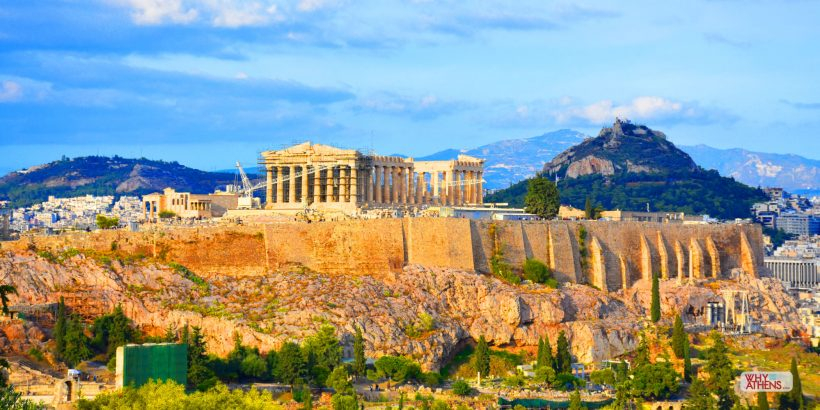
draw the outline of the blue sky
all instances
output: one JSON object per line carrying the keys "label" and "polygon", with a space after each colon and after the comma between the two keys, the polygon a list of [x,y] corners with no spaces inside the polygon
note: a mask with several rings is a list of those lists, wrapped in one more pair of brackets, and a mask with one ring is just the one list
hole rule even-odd
{"label": "blue sky", "polygon": [[594,135],[618,115],[663,131],[677,144],[703,144],[820,158],[820,24],[820,2],[808,1],[503,1],[185,0],[33,0],[0,2],[0,171],[4,172],[68,156],[98,154],[165,159],[208,170],[227,168],[236,160],[253,161],[259,151],[307,140],[381,152],[423,155],[447,148],[469,148],[502,139],[528,137],[567,127]]}

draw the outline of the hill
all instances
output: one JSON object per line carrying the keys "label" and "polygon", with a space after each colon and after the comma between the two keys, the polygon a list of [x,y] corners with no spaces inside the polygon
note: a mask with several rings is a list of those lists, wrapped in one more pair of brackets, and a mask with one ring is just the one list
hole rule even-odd
{"label": "hill", "polygon": [[144,159],[128,159],[119,157],[89,156],[60,160],[19,171],[11,172],[0,179],[0,199],[10,200],[13,206],[25,206],[47,200],[48,196],[66,197],[90,194],[97,195],[141,195],[161,190],[166,187],[198,193],[211,192],[219,186],[233,183],[234,175],[230,173],[212,173],[186,167],[176,162],[167,162]]}
{"label": "hill", "polygon": [[723,175],[732,177],[737,180],[751,186],[774,186],[781,187],[790,192],[797,192],[816,191],[820,190],[820,161],[791,154],[778,154],[754,152],[738,148],[728,149],[719,149],[700,144],[695,146],[685,146],[679,147],[685,151],[701,166],[708,169],[715,169]]}
{"label": "hill", "polygon": [[[591,138],[561,153],[543,167],[541,175],[553,180],[557,179],[562,203],[582,208],[588,196],[594,203],[608,209],[645,210],[648,203],[651,210],[680,211],[692,214],[708,214],[722,218],[747,217],[752,203],[766,199],[763,192],[740,183],[731,178],[723,177],[715,170],[705,170],[697,165],[690,156],[668,141],[664,133],[625,121],[617,120],[612,127],[603,128],[596,138]],[[486,197],[485,202],[508,202],[515,206],[522,206],[528,179]]]}
{"label": "hill", "polygon": [[532,177],[541,169],[542,165],[564,150],[584,140],[587,136],[582,133],[567,129],[564,129],[529,138],[504,140],[467,150],[451,149],[444,150],[424,157],[416,158],[416,160],[447,160],[456,158],[459,153],[485,159],[485,187],[489,189],[506,188],[523,179]]}

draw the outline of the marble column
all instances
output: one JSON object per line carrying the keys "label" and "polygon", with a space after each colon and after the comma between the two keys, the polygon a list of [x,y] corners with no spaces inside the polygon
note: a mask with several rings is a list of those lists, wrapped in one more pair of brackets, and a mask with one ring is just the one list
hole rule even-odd
{"label": "marble column", "polygon": [[350,202],[353,202],[355,204],[359,203],[359,185],[358,170],[354,164],[351,168],[350,178],[352,180],[350,184],[351,189],[350,196]]}
{"label": "marble column", "polygon": [[266,207],[269,208],[273,203],[273,172],[272,167],[266,167],[266,174],[267,177],[266,182]]}
{"label": "marble column", "polygon": [[277,177],[276,186],[277,184],[276,193],[277,196],[276,201],[279,204],[284,203],[284,185],[283,181],[284,177],[284,166],[277,166]]}
{"label": "marble column", "polygon": [[314,173],[313,171],[314,182],[313,203],[315,204],[321,202],[321,178],[322,170],[319,165],[314,165]]}
{"label": "marble column", "polygon": [[425,192],[424,177],[424,172],[419,172],[416,178],[416,198],[415,203],[420,205],[425,203],[424,196]]}
{"label": "marble column", "polygon": [[473,197],[474,191],[474,186],[473,181],[474,183],[473,171],[466,171],[465,173],[466,177],[465,182],[465,198],[464,202],[470,204],[474,203]]}
{"label": "marble column", "polygon": [[450,205],[451,197],[451,188],[450,184],[452,177],[452,172],[448,170],[442,172],[442,185],[443,183],[442,191],[442,195],[441,193],[442,198],[441,205],[445,206]]}
{"label": "marble column", "polygon": [[435,204],[440,204],[441,198],[440,186],[439,181],[439,172],[435,171],[431,173],[432,195],[433,196],[432,201]]}
{"label": "marble column", "polygon": [[397,203],[399,199],[399,175],[398,177],[399,172],[398,167],[392,165],[391,170],[391,192],[390,199],[393,204]]}
{"label": "marble column", "polygon": [[338,202],[347,202],[348,190],[348,183],[349,181],[347,177],[347,166],[341,165],[339,168],[339,195]]}
{"label": "marble column", "polygon": [[375,172],[375,188],[374,186],[375,202],[380,204],[382,201],[383,190],[382,186],[383,180],[382,182],[383,174],[383,166],[374,166]]}
{"label": "marble column", "polygon": [[398,200],[400,204],[407,204],[407,185],[406,181],[407,173],[407,168],[403,166],[400,167],[398,167],[399,184],[398,185],[399,192],[398,196]]}
{"label": "marble column", "polygon": [[417,203],[416,198],[417,197],[415,187],[415,173],[413,168],[407,168],[408,173],[407,178],[407,185],[408,183],[407,191],[408,203],[413,204]]}
{"label": "marble column", "polygon": [[373,167],[368,167],[364,172],[365,181],[366,201],[368,203],[372,203],[374,200],[374,185],[372,171]]}
{"label": "marble column", "polygon": [[483,176],[484,178],[484,173],[479,171],[476,183],[476,187],[478,190],[478,192],[476,192],[476,203],[480,205],[484,203],[484,184],[482,181]]}
{"label": "marble column", "polygon": [[382,194],[383,203],[391,203],[391,191],[390,186],[391,182],[390,180],[391,170],[391,166],[384,166],[383,169],[384,174],[383,177],[383,196]]}
{"label": "marble column", "polygon": [[334,189],[334,173],[335,167],[331,166],[327,169],[326,192],[326,202],[335,202]]}
{"label": "marble column", "polygon": [[462,172],[460,171],[454,171],[453,192],[453,206],[457,206],[461,205],[462,193],[461,194],[462,182],[462,178],[461,180]]}
{"label": "marble column", "polygon": [[308,167],[309,166],[305,165],[301,167],[301,197],[300,199],[303,204],[308,205]]}
{"label": "marble column", "polygon": [[296,202],[296,176],[295,178],[296,172],[296,166],[292,164],[289,168],[288,187],[289,185],[288,194],[288,203],[292,203]]}

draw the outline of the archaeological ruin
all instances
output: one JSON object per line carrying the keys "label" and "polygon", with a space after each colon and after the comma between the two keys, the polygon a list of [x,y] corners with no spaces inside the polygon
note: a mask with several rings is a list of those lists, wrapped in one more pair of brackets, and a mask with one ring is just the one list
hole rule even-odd
{"label": "archaeological ruin", "polygon": [[412,158],[393,156],[368,155],[355,150],[305,142],[285,149],[261,152],[260,164],[266,172],[265,208],[273,210],[303,209],[307,207],[352,211],[361,208],[398,207],[429,205],[443,205],[458,206],[468,204],[482,204],[483,186],[482,181],[484,160],[460,154],[457,159],[446,161],[416,161]]}

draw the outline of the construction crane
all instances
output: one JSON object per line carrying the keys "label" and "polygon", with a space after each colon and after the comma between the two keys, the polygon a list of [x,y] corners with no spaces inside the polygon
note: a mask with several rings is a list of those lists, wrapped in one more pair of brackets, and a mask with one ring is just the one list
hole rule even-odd
{"label": "construction crane", "polygon": [[[241,181],[241,188],[237,191],[239,195],[238,202],[238,209],[257,209],[261,207],[261,203],[258,198],[254,198],[253,193],[255,191],[254,186],[239,162],[237,160],[236,165]],[[259,183],[260,189],[265,183]]]}

